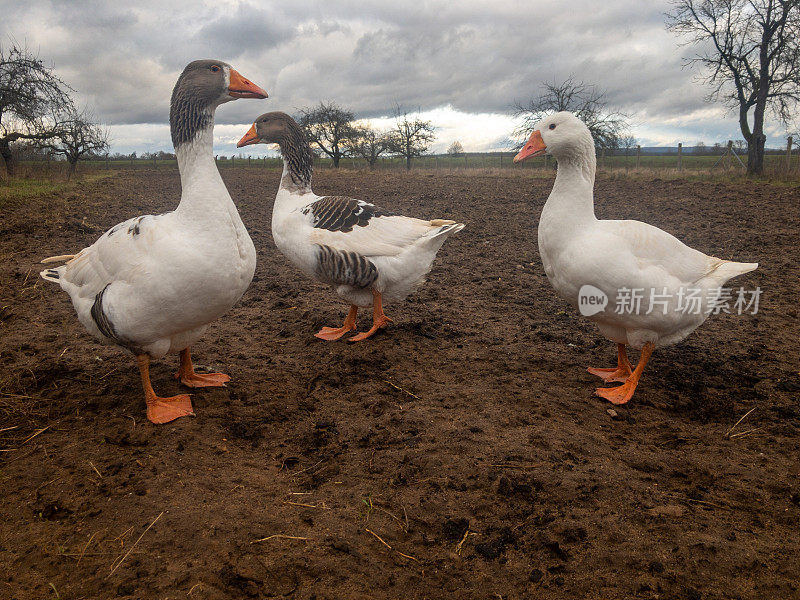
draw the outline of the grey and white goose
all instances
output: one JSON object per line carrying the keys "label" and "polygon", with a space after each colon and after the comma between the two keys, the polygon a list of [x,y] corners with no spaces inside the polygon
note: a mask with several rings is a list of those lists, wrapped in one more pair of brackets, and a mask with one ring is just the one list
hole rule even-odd
{"label": "grey and white goose", "polygon": [[144,389],[148,419],[158,424],[194,414],[188,394],[165,398],[156,396],[149,378],[149,360],[180,352],[180,368],[176,376],[187,387],[223,386],[230,378],[222,373],[202,374],[194,373],[189,347],[202,336],[208,324],[220,317],[237,302],[252,281],[256,259],[255,249],[217,169],[213,154],[214,112],[219,105],[238,98],[266,99],[267,93],[224,62],[216,60],[200,60],[189,63],[177,80],[171,97],[170,128],[181,178],[182,192],[180,203],[174,211],[159,215],[139,216],[114,226],[90,246],[74,254],[47,258],[42,263],[67,262],[41,272],[42,278],[58,283],[70,296],[81,324],[99,340],[125,348],[136,356]]}
{"label": "grey and white goose", "polygon": [[315,336],[325,340],[336,340],[355,329],[358,307],[373,307],[373,323],[369,330],[351,337],[348,341],[362,341],[392,321],[383,312],[383,300],[402,300],[423,282],[439,249],[449,236],[463,229],[463,224],[443,219],[427,220],[397,215],[366,202],[343,196],[316,196],[311,189],[313,155],[302,129],[289,115],[281,112],[271,112],[258,117],[249,131],[238,143],[238,147],[259,143],[277,143],[283,156],[284,169],[274,206],[272,220],[272,233],[277,247],[291,262],[319,281],[331,285],[351,306],[343,325],[338,328],[324,327]]}

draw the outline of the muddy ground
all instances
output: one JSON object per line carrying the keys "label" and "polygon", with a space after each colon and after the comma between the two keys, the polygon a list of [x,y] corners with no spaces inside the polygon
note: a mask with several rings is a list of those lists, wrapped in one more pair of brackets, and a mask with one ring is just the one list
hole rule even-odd
{"label": "muddy ground", "polygon": [[[259,251],[255,281],[242,300],[192,349],[197,364],[232,375],[228,388],[193,393],[196,416],[157,427],[146,422],[138,372],[129,354],[97,344],[79,325],[66,294],[36,276],[41,257],[77,251],[123,218],[170,210],[179,199],[179,180],[174,170],[123,172],[61,194],[3,205],[0,226],[0,598],[103,598],[171,599],[593,598],[745,599],[800,598],[800,381],[797,349],[800,288],[800,188],[753,183],[739,185],[603,178],[597,187],[597,216],[647,220],[709,254],[762,264],[735,283],[764,290],[757,316],[714,316],[684,343],[656,352],[632,402],[612,417],[593,391],[598,381],[584,369],[614,363],[614,347],[554,294],[544,275],[536,246],[536,226],[553,179],[514,174],[318,172],[316,192],[358,197],[406,214],[462,220],[468,227],[445,244],[425,287],[403,303],[386,308],[395,324],[364,344],[325,343],[312,336],[323,325],[339,325],[347,309],[326,289],[294,270],[272,245],[269,221],[278,172],[240,169],[223,173]],[[161,395],[179,394],[174,356],[153,366],[153,382]]]}

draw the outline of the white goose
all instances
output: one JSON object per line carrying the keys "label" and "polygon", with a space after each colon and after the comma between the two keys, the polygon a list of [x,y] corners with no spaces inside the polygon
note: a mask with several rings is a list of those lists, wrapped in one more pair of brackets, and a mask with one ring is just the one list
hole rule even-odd
{"label": "white goose", "polygon": [[[590,368],[589,372],[609,382],[623,382],[622,386],[596,389],[596,394],[616,404],[626,403],[632,397],[643,370],[654,348],[680,342],[704,321],[720,298],[721,288],[729,279],[756,269],[758,263],[739,263],[708,256],[687,246],[671,235],[646,223],[630,220],[599,220],[595,217],[593,193],[596,164],[594,143],[588,128],[571,112],[559,112],[542,120],[536,127],[527,143],[515,158],[515,163],[548,151],[558,160],[558,171],[553,189],[542,211],[538,232],[539,250],[547,277],[559,295],[575,306],[579,306],[579,295],[593,294],[599,299],[608,298],[603,309],[589,316],[604,335],[618,344],[618,367],[605,369]],[[626,356],[625,345],[642,349],[640,360],[634,371]],[[636,290],[640,290],[640,304],[635,305]],[[690,297],[700,299],[699,303],[688,301]]]}
{"label": "white goose", "polygon": [[56,282],[69,294],[81,323],[99,340],[128,349],[136,356],[144,389],[148,418],[159,425],[193,413],[189,394],[163,398],[156,396],[149,379],[149,359],[180,352],[180,369],[177,376],[188,387],[223,386],[230,378],[222,373],[200,374],[193,371],[189,346],[202,336],[207,326],[232,307],[249,286],[254,273],[256,257],[254,246],[219,174],[212,151],[215,108],[237,98],[266,98],[268,93],[246,79],[226,63],[211,59],[191,62],[181,74],[173,90],[170,112],[170,128],[181,177],[182,197],[174,212],[136,217],[110,228],[97,242],[75,254],[44,259],[44,263],[68,261],[64,265],[41,272],[43,279]]}
{"label": "white goose", "polygon": [[315,195],[311,188],[313,156],[302,129],[290,116],[280,112],[271,112],[258,117],[249,131],[238,143],[238,147],[258,143],[277,143],[280,147],[285,166],[274,206],[272,220],[272,234],[278,249],[297,266],[316,279],[334,287],[339,295],[352,305],[342,327],[324,327],[315,336],[325,340],[335,340],[356,329],[357,308],[373,306],[373,323],[371,328],[350,338],[351,342],[364,340],[392,321],[383,313],[383,299],[402,300],[423,282],[440,247],[450,235],[463,229],[464,225],[450,220],[425,220],[392,214],[366,202],[346,197]]}

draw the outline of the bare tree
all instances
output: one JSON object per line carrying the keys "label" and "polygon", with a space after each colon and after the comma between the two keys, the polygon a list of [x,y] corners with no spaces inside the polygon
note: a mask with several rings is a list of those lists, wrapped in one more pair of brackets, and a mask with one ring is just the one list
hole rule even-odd
{"label": "bare tree", "polygon": [[71,89],[53,73],[52,67],[48,67],[36,55],[14,43],[7,49],[0,48],[0,154],[5,162],[6,172],[12,176],[15,171],[15,162],[10,144],[19,140],[45,140],[55,138],[59,133],[60,115],[72,109],[73,105],[70,96]]}
{"label": "bare tree", "polygon": [[637,143],[636,138],[631,135],[626,135],[619,138],[618,144],[618,148],[624,151],[624,155],[628,157],[632,149],[636,147]]}
{"label": "bare tree", "polygon": [[702,66],[707,73],[702,80],[713,88],[707,100],[721,100],[738,111],[740,129],[748,145],[748,174],[759,175],[763,173],[764,151],[766,139],[764,132],[764,118],[768,111],[788,125],[791,110],[800,99],[800,0],[673,0],[673,9],[667,16],[667,27],[675,33],[686,37],[691,44],[700,44],[701,49],[696,56],[687,60],[687,64]]}
{"label": "bare tree", "polygon": [[53,154],[64,156],[69,166],[68,178],[71,178],[75,171],[79,160],[86,156],[101,154],[107,152],[109,148],[109,134],[106,128],[95,123],[94,118],[85,110],[80,113],[73,111],[69,114],[61,125],[57,140],[53,142],[40,142],[40,146],[47,149]]}
{"label": "bare tree", "polygon": [[459,156],[465,152],[462,145],[459,141],[455,141],[447,148],[447,154],[453,156]]}
{"label": "bare tree", "polygon": [[571,111],[586,124],[594,139],[596,147],[605,149],[618,148],[620,139],[629,130],[628,115],[619,111],[610,109],[606,100],[606,93],[593,85],[578,81],[571,76],[562,83],[544,83],[545,93],[525,103],[515,103],[515,116],[523,119],[512,135],[517,139],[526,140],[537,123],[546,115],[552,112]]}
{"label": "bare tree", "polygon": [[373,168],[381,154],[387,153],[390,149],[390,140],[388,132],[379,131],[367,125],[353,126],[346,143],[350,153],[366,160],[371,168]]}
{"label": "bare tree", "polygon": [[317,107],[300,109],[299,123],[306,133],[310,142],[331,158],[334,167],[338,168],[340,159],[349,154],[349,147],[347,143],[352,133],[352,123],[354,116],[351,111],[344,109],[334,102],[321,102]]}
{"label": "bare tree", "polygon": [[422,155],[426,152],[435,138],[435,129],[431,121],[422,120],[419,115],[409,115],[407,111],[403,110],[398,106],[395,110],[396,123],[391,133],[391,151],[405,158],[407,171],[411,169],[411,159]]}

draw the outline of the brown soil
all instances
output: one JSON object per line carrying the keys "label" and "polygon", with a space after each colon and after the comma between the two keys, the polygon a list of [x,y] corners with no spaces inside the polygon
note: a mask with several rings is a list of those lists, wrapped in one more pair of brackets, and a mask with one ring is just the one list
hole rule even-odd
{"label": "brown soil", "polygon": [[[0,598],[54,598],[295,598],[299,599],[416,598],[800,598],[800,484],[800,382],[797,353],[800,284],[800,189],[787,187],[604,179],[597,184],[598,217],[645,219],[709,254],[762,264],[735,284],[764,289],[757,316],[718,315],[678,346],[657,351],[632,402],[611,417],[586,366],[611,366],[615,348],[554,294],[542,270],[536,245],[537,218],[553,180],[520,175],[322,172],[316,178],[317,193],[352,195],[410,215],[461,219],[468,227],[445,243],[426,285],[406,302],[386,309],[395,324],[365,344],[323,343],[312,336],[323,325],[339,325],[346,310],[331,293],[291,267],[272,245],[269,222],[278,172],[255,170],[226,170],[225,178],[259,250],[255,282],[239,304],[192,349],[197,363],[232,375],[229,388],[194,392],[195,417],[156,427],[145,421],[138,373],[129,354],[97,344],[79,325],[66,294],[37,277],[39,258],[79,250],[108,227],[133,215],[169,211],[180,197],[176,172],[123,172],[66,193],[2,207],[0,226],[0,449]],[[155,363],[152,372],[157,391],[169,396],[181,390],[172,377],[178,361],[171,357]],[[753,412],[726,437],[731,426],[751,408]]]}

